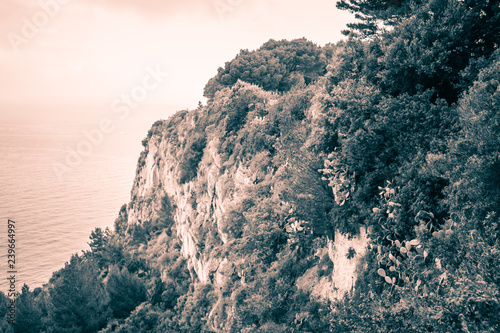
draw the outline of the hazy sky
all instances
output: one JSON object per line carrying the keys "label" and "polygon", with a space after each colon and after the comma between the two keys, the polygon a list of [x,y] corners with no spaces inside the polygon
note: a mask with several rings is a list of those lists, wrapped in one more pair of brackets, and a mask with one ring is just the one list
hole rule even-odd
{"label": "hazy sky", "polygon": [[[142,103],[183,105],[192,109],[201,99],[204,85],[226,61],[230,60],[242,49],[255,49],[269,39],[289,39],[305,37],[321,45],[341,39],[340,31],[354,19],[347,13],[337,11],[334,0],[106,0],[0,0],[0,105],[15,104],[49,105],[54,104],[96,104],[111,105],[124,93],[130,93],[134,88],[148,85],[147,96]],[[159,76],[151,76],[151,71],[169,72],[167,77]]]}

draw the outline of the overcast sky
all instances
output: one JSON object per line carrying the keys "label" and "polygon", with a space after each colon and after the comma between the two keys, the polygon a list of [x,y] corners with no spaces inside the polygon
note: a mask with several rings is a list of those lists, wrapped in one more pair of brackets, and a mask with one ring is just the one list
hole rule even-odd
{"label": "overcast sky", "polygon": [[152,87],[144,103],[185,105],[188,109],[194,107],[202,98],[204,85],[226,61],[230,60],[242,49],[254,49],[270,39],[289,39],[305,37],[321,45],[341,40],[340,31],[353,19],[349,13],[337,11],[334,0],[125,0],[0,0],[0,105],[25,104],[43,105],[60,104],[111,104],[121,95],[142,84],[150,69],[159,69],[170,74],[158,86],[148,81]]}

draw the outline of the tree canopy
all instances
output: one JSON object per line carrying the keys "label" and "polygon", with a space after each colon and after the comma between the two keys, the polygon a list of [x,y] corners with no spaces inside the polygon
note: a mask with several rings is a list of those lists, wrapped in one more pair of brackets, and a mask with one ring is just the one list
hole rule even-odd
{"label": "tree canopy", "polygon": [[317,46],[313,43],[303,38],[290,41],[283,40],[281,41],[270,40],[263,45],[257,50],[253,51],[243,50],[231,61],[226,63],[224,67],[219,68],[216,76],[209,81],[205,87],[204,95],[209,98],[213,98],[216,92],[220,90],[224,87],[231,86],[239,80],[258,85],[265,90],[282,92],[290,90],[292,86],[303,81],[307,84],[312,82],[325,73],[326,61],[321,48]]}

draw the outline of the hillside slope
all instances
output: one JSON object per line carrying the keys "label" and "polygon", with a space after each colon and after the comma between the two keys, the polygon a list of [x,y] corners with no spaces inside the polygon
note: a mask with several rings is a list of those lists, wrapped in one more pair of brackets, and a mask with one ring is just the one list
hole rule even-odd
{"label": "hillside slope", "polygon": [[[212,104],[193,111],[179,113],[166,121],[157,123],[151,131],[139,163],[138,172],[132,192],[132,200],[127,209],[128,230],[133,230],[138,225],[164,233],[171,233],[179,239],[180,254],[187,262],[187,267],[195,283],[208,284],[217,292],[217,300],[207,319],[214,328],[222,328],[233,319],[236,305],[228,293],[255,288],[252,284],[262,283],[264,279],[256,270],[267,271],[276,270],[274,278],[289,279],[288,284],[312,293],[332,300],[351,290],[355,282],[357,263],[366,250],[367,240],[366,231],[351,239],[328,227],[328,213],[334,202],[333,192],[320,173],[325,135],[316,134],[307,140],[308,132],[322,130],[315,125],[321,117],[310,108],[297,110],[303,114],[294,115],[292,110],[302,103],[310,103],[311,91],[306,89],[290,100],[265,91],[256,86],[241,82],[220,92]],[[148,243],[153,249],[151,255],[162,256],[155,251],[164,239],[161,235]],[[164,230],[165,216],[170,213],[173,219],[168,231]],[[298,266],[283,274],[282,264]],[[161,271],[168,271],[167,264],[160,261]],[[349,250],[356,252],[347,260]],[[283,263],[281,256],[291,257]],[[164,245],[164,252],[171,247]]]}
{"label": "hillside slope", "polygon": [[[75,257],[41,289],[24,288],[16,303],[19,313],[16,331],[69,332],[396,332],[497,332],[500,328],[500,216],[500,119],[500,36],[487,29],[500,26],[498,1],[483,2],[444,0],[386,2],[369,9],[360,1],[346,0],[344,4],[356,4],[368,19],[362,35],[320,48],[307,40],[269,41],[256,51],[244,50],[217,72],[205,88],[207,103],[155,123],[144,141],[129,204],[122,206],[113,231],[97,229],[90,235],[90,251]],[[390,21],[394,28],[379,32],[372,23],[378,19]]]}

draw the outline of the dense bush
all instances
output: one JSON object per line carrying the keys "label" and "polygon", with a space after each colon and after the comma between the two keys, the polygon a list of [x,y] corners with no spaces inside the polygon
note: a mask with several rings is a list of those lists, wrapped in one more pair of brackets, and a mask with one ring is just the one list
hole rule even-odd
{"label": "dense bush", "polygon": [[146,289],[142,281],[137,276],[130,273],[125,266],[120,271],[116,266],[112,266],[107,276],[106,289],[110,299],[109,304],[115,318],[124,318],[141,303],[146,300]]}
{"label": "dense bush", "polygon": [[231,86],[239,80],[258,85],[265,90],[284,92],[289,90],[296,84],[301,82],[310,83],[325,73],[326,62],[325,58],[320,47],[305,39],[297,39],[290,41],[283,40],[279,41],[271,40],[255,51],[242,50],[236,58],[231,61],[226,63],[224,68],[219,68],[217,75],[208,82],[204,91],[204,95],[209,98],[213,98],[216,92],[225,87]]}
{"label": "dense bush", "polygon": [[74,255],[69,263],[62,269],[54,274],[50,281],[48,292],[50,303],[48,308],[50,321],[48,327],[53,330],[63,332],[95,332],[104,326],[110,315],[109,301],[109,297],[100,278],[97,264],[90,260]]}

